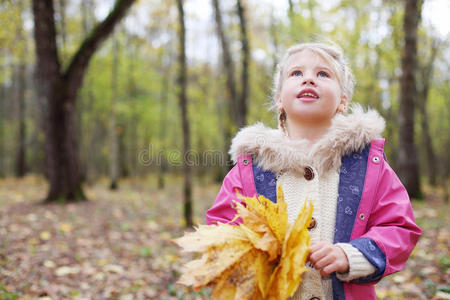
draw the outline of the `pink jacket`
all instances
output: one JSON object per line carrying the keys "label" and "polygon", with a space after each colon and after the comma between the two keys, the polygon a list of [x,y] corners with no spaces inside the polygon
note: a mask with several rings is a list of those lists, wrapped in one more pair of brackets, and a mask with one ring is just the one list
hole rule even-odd
{"label": "pink jacket", "polygon": [[[339,196],[344,197],[347,192],[349,202],[340,208],[340,202],[344,203],[348,200],[339,201],[336,218],[336,227],[335,242],[348,242],[360,250],[373,265],[377,267],[377,271],[370,276],[349,282],[341,282],[333,275],[333,289],[334,299],[376,299],[374,284],[383,277],[401,270],[418,240],[422,231],[415,223],[412,209],[408,194],[404,187],[385,159],[384,150],[384,139],[372,139],[364,150],[346,156],[342,155],[342,163],[339,187]],[[235,157],[236,164],[224,179],[223,184],[213,206],[206,213],[207,224],[214,224],[218,222],[229,223],[235,217],[235,211],[232,207],[232,200],[236,200],[235,190],[246,196],[254,196],[257,192],[255,181],[256,173],[261,171],[257,164],[252,162],[253,155],[241,153]],[[361,191],[355,198],[345,185],[345,180],[355,181],[355,178],[361,178]],[[356,177],[347,177],[352,172],[357,173]],[[262,153],[261,147],[253,147]],[[355,168],[355,162],[360,163]],[[354,170],[350,172],[351,166]]]}

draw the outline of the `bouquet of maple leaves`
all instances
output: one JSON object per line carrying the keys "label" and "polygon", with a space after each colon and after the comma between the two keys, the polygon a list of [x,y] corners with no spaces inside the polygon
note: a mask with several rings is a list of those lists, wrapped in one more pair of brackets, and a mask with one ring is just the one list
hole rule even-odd
{"label": "bouquet of maple leaves", "polygon": [[310,238],[307,228],[311,220],[313,207],[310,202],[306,201],[294,224],[288,223],[287,206],[280,186],[277,192],[277,202],[275,203],[262,196],[254,197],[245,197],[237,193],[238,198],[246,205],[236,202],[236,208],[237,212],[235,220],[239,217],[243,220],[238,226],[220,223],[216,225],[200,225],[195,232],[185,233],[183,237],[173,240],[186,252],[198,252],[202,254],[201,258],[189,262],[185,265],[178,283],[190,286],[197,290],[204,286],[213,286],[212,299],[274,299],[281,300],[286,299],[294,294],[300,284],[302,274],[307,270],[305,264],[309,251]]}

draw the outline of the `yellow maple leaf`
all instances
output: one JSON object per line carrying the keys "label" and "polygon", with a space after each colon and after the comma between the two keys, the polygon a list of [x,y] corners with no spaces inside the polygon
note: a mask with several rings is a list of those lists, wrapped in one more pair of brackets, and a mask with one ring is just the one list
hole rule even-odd
{"label": "yellow maple leaf", "polygon": [[280,243],[282,243],[285,237],[288,217],[287,212],[287,205],[285,201],[281,186],[279,186],[277,190],[277,202],[275,203],[261,195],[257,197],[245,197],[237,193],[238,198],[245,203],[249,212],[259,216],[265,220],[261,222],[260,220],[252,218],[246,218],[242,215],[247,212],[238,210],[238,215],[242,218],[245,225],[249,224],[258,225],[266,223],[276,236]]}
{"label": "yellow maple leaf", "polygon": [[309,248],[310,240],[307,228],[310,223],[313,209],[312,205],[305,201],[304,205],[295,222],[289,229],[282,247],[283,251],[278,265],[275,269],[271,276],[268,288],[268,299],[285,299],[293,295],[301,282],[301,276],[307,269],[305,266],[306,260],[310,251]]}
{"label": "yellow maple leaf", "polygon": [[243,223],[238,226],[219,223],[215,225],[200,225],[195,232],[186,233],[183,237],[173,240],[186,251],[202,253],[201,258],[187,263],[182,271],[182,275],[178,283],[193,286],[195,290],[207,285],[213,286],[212,299],[250,299],[254,300],[267,299],[286,299],[294,293],[301,281],[301,275],[306,271],[305,264],[309,250],[309,234],[307,230],[312,214],[312,205],[306,201],[304,206],[294,224],[288,224],[287,217],[286,205],[281,187],[277,191],[277,204],[262,196],[256,197],[245,197],[237,193],[237,197],[244,203],[236,202],[237,218],[241,218]]}

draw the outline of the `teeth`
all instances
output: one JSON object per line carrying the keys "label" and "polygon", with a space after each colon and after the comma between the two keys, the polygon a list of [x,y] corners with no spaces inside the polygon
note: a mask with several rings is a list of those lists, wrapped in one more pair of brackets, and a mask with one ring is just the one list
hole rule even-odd
{"label": "teeth", "polygon": [[300,95],[303,96],[308,96],[312,97],[317,98],[317,96],[311,93],[304,93]]}

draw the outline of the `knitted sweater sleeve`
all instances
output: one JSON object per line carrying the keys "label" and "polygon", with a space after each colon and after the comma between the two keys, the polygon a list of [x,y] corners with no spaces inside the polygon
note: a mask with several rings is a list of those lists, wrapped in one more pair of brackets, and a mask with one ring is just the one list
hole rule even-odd
{"label": "knitted sweater sleeve", "polygon": [[349,271],[346,273],[336,273],[337,278],[342,281],[348,282],[355,279],[373,274],[376,270],[376,267],[371,264],[366,258],[359,250],[348,243],[337,243],[336,245],[340,247],[345,253],[348,259],[349,263]]}

